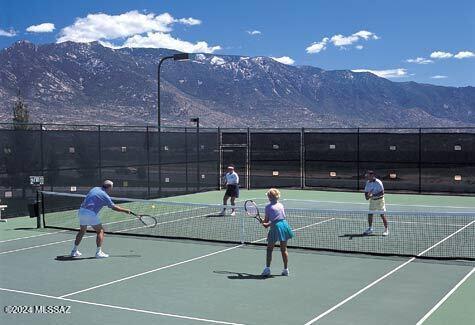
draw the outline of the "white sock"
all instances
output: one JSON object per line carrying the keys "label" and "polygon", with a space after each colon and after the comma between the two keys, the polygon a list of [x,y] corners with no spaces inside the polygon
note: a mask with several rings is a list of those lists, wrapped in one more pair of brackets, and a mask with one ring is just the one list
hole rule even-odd
{"label": "white sock", "polygon": [[73,251],[77,251],[78,249],[78,245],[75,245],[74,243],[73,247]]}
{"label": "white sock", "polygon": [[101,248],[102,247],[97,247],[96,253],[98,253],[102,251]]}

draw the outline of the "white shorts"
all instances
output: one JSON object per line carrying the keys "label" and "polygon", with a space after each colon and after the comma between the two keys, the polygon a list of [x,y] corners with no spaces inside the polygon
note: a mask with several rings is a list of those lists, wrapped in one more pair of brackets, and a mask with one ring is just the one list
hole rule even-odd
{"label": "white shorts", "polygon": [[369,208],[370,212],[373,211],[386,211],[385,202],[384,197],[382,198],[377,200],[371,199],[370,200]]}
{"label": "white shorts", "polygon": [[101,221],[98,215],[93,211],[87,209],[81,208],[80,208],[78,212],[78,214],[79,222],[81,226],[85,226],[89,225],[92,226],[96,225],[101,224]]}

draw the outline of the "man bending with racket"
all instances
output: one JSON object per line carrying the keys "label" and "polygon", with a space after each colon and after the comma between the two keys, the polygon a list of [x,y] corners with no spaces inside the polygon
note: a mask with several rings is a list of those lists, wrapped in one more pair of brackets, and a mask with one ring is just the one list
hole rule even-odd
{"label": "man bending with racket", "polygon": [[[234,171],[234,166],[231,165],[227,167],[227,172],[224,177],[226,187],[226,191],[223,200],[223,205],[226,206],[229,198],[231,198],[231,203],[232,209],[231,216],[235,216],[235,199],[239,197],[239,178],[238,174]],[[226,208],[223,208],[220,214],[225,215]]]}
{"label": "man bending with racket", "polygon": [[125,213],[130,214],[130,210],[119,207],[113,203],[109,195],[113,187],[113,181],[107,180],[103,182],[102,187],[95,187],[90,190],[82,203],[78,212],[78,216],[80,225],[80,229],[76,237],[73,248],[70,255],[72,257],[78,257],[82,255],[78,250],[78,247],[89,225],[96,231],[96,242],[97,248],[95,258],[107,258],[109,255],[103,252],[101,247],[104,239],[104,231],[99,216],[100,210],[105,206],[111,208],[112,210]]}
{"label": "man bending with racket", "polygon": [[373,171],[367,171],[366,175],[367,179],[366,185],[364,190],[365,194],[365,199],[370,201],[368,217],[368,224],[369,228],[364,232],[364,235],[369,235],[373,233],[373,215],[376,211],[379,213],[384,225],[385,229],[382,235],[385,236],[389,235],[388,227],[388,223],[386,217],[384,213],[386,210],[384,196],[384,189],[383,184],[380,180],[376,178]]}
{"label": "man bending with racket", "polygon": [[272,188],[266,193],[270,203],[265,208],[265,218],[262,224],[265,228],[270,228],[268,233],[267,240],[266,265],[261,275],[266,277],[271,275],[270,264],[271,266],[272,255],[275,244],[278,240],[280,243],[280,247],[284,268],[281,275],[285,276],[289,276],[288,263],[287,241],[295,236],[286,220],[286,217],[283,204],[278,201],[280,197],[280,191],[274,188]]}

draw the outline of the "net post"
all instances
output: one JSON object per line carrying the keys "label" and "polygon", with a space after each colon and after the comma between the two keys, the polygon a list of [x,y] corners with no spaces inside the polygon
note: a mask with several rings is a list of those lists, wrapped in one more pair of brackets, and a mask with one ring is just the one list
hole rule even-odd
{"label": "net post", "polygon": [[36,192],[35,213],[36,212],[37,229],[42,228],[41,223],[41,219],[39,209],[40,197],[40,193],[38,189]]}
{"label": "net post", "polygon": [[41,190],[41,213],[43,221],[43,227],[46,227],[45,216],[45,211],[44,198],[44,194]]}
{"label": "net post", "polygon": [[241,212],[240,216],[241,220],[241,244],[244,244],[245,242],[245,225],[244,218],[245,218],[243,214]]}

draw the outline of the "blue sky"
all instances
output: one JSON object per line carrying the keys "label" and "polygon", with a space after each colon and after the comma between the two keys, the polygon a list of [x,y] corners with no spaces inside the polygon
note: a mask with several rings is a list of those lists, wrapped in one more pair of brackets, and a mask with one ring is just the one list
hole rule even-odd
{"label": "blue sky", "polygon": [[368,70],[395,81],[412,81],[451,86],[475,86],[475,1],[444,1],[400,0],[396,1],[288,0],[221,1],[213,0],[189,1],[182,0],[166,1],[104,1],[0,0],[0,48],[4,48],[19,40],[26,39],[38,44],[70,40],[77,41],[97,40],[110,47],[172,47],[183,51],[252,56],[271,56],[284,63],[298,65],[310,65],[330,70],[339,69]]}

